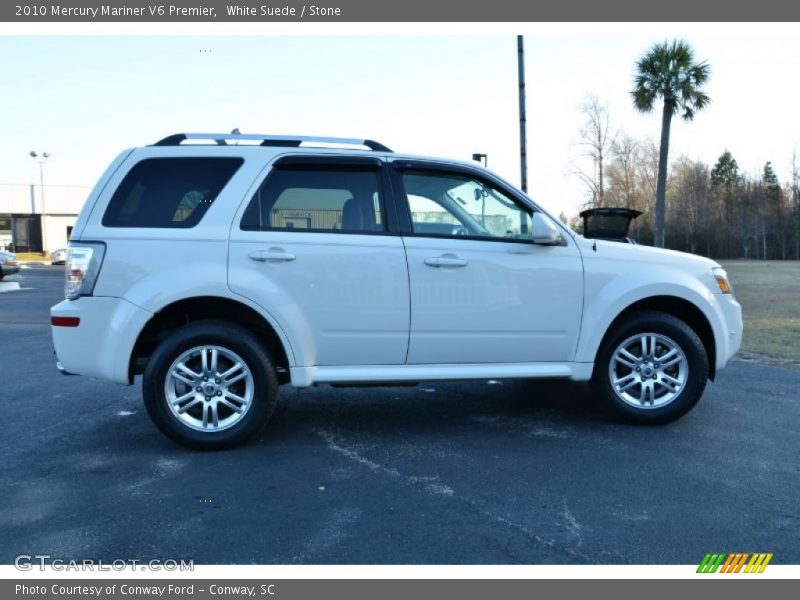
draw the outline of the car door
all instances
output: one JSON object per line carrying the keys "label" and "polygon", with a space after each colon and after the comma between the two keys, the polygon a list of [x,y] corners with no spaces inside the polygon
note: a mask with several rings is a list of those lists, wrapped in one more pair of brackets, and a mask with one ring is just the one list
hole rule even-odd
{"label": "car door", "polygon": [[411,299],[411,326],[407,363],[412,364],[561,362],[572,360],[578,339],[582,308],[582,264],[578,248],[569,240],[558,246],[535,245],[531,240],[532,207],[511,190],[478,170],[424,161],[394,161],[392,175],[408,261]]}
{"label": "car door", "polygon": [[397,365],[405,362],[409,327],[409,297],[406,261],[402,239],[396,230],[396,215],[387,213],[385,176],[380,158],[364,157],[292,155],[279,159],[242,208],[231,228],[229,258],[229,288],[262,306],[288,335],[297,366],[369,365]]}

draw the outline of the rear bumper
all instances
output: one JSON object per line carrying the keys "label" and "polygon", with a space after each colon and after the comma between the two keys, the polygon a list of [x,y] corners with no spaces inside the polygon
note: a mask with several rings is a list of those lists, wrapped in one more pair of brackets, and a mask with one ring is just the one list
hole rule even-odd
{"label": "rear bumper", "polygon": [[0,272],[5,276],[15,274],[19,272],[20,268],[19,266],[0,265]]}
{"label": "rear bumper", "polygon": [[80,319],[78,326],[51,326],[53,340],[60,372],[95,377],[125,384],[129,384],[129,367],[131,354],[139,333],[153,314],[121,298],[101,297],[83,297],[73,301],[63,301],[51,308],[51,317],[71,317]]}

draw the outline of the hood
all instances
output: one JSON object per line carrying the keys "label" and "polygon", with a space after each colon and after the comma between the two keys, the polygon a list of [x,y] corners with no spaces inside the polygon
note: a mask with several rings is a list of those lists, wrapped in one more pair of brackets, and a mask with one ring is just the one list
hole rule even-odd
{"label": "hood", "polygon": [[[588,259],[594,257],[599,259],[625,261],[633,263],[642,263],[654,265],[668,264],[674,267],[683,264],[690,268],[696,268],[708,270],[721,266],[717,262],[708,258],[689,253],[640,245],[625,244],[597,239],[589,239],[576,235],[575,238],[584,257]],[[596,247],[596,251],[592,248]]]}

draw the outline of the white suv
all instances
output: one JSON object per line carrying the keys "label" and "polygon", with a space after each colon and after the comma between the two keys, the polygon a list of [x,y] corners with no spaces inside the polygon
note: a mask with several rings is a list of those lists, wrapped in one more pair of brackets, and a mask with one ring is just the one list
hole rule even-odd
{"label": "white suv", "polygon": [[591,382],[597,398],[619,415],[641,423],[662,423],[682,416],[698,401],[707,382],[738,351],[742,334],[741,309],[719,264],[698,256],[608,241],[587,240],[564,227],[517,189],[474,163],[399,155],[370,140],[222,134],[175,134],[151,146],[124,151],[108,168],[92,191],[73,229],[66,265],[66,299],[51,309],[52,332],[60,370],[130,384],[142,373],[145,407],[160,430],[175,441],[194,448],[222,448],[244,442],[266,423],[275,407],[279,384],[305,387],[322,383],[383,385],[424,381],[493,378],[564,378]]}

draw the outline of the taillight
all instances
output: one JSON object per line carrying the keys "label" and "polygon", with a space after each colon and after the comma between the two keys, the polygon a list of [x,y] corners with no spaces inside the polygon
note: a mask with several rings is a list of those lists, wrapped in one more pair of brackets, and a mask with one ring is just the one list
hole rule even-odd
{"label": "taillight", "polygon": [[51,325],[55,326],[66,327],[75,327],[79,326],[80,322],[80,317],[74,317],[52,316],[51,319]]}
{"label": "taillight", "polygon": [[101,243],[71,242],[68,247],[65,265],[65,297],[71,301],[81,296],[91,295],[104,258],[105,244]]}

